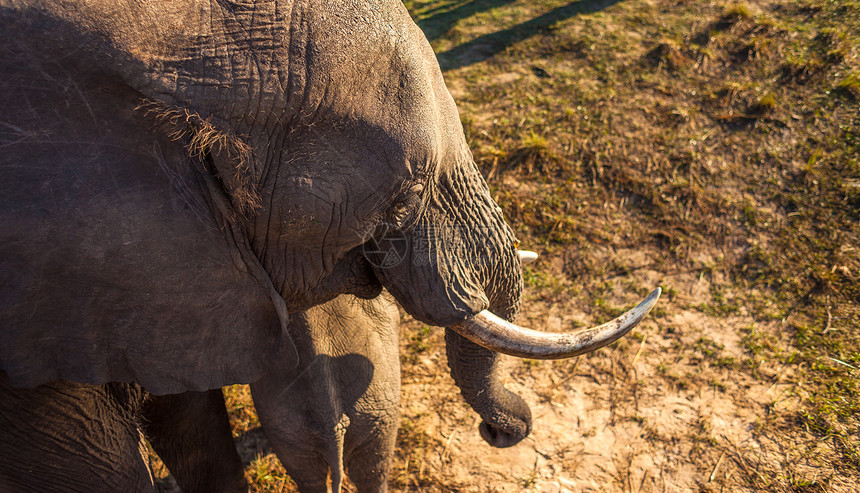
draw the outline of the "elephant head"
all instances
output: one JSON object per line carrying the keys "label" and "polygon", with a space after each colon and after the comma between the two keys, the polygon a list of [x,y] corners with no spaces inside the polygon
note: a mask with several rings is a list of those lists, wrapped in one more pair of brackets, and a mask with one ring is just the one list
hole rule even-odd
{"label": "elephant head", "polygon": [[3,216],[2,367],[18,385],[34,385],[57,377],[87,382],[134,381],[157,393],[204,389],[256,379],[274,359],[296,359],[286,326],[289,315],[346,293],[371,299],[385,286],[408,313],[428,324],[447,328],[449,366],[466,399],[484,419],[482,436],[496,446],[512,445],[530,432],[529,407],[499,384],[495,372],[499,352],[535,358],[565,358],[608,344],[630,330],[650,309],[658,293],[618,321],[579,334],[543,334],[510,324],[518,310],[523,286],[516,240],[471,157],[455,106],[429,44],[399,1],[323,1],[187,0],[179,2],[33,1],[0,6],[4,47],[2,67],[6,147]]}

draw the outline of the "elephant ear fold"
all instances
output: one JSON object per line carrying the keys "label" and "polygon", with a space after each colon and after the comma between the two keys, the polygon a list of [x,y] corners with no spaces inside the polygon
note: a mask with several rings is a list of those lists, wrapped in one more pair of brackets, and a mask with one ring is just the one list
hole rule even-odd
{"label": "elephant ear fold", "polygon": [[41,79],[45,85],[36,93],[14,79],[31,80],[23,68],[0,63],[10,78],[0,82],[0,105],[7,116],[5,124],[19,135],[0,152],[0,306],[0,370],[5,371],[14,387],[30,387],[60,379],[87,383],[136,382],[156,394],[208,389],[258,380],[273,364],[295,366],[297,353],[287,330],[289,318],[284,301],[273,288],[270,278],[247,245],[247,234],[233,212],[236,207],[223,175],[218,174],[138,110],[139,93],[106,77],[72,79],[71,71],[59,71]]}

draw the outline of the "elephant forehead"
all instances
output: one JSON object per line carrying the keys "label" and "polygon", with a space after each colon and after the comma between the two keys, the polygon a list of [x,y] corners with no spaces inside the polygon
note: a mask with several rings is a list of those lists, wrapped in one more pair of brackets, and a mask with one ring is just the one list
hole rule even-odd
{"label": "elephant forehead", "polygon": [[327,3],[324,11],[315,14],[321,17],[320,27],[310,28],[305,105],[329,114],[336,120],[361,122],[383,133],[404,150],[407,159],[416,162],[429,161],[433,155],[445,151],[446,146],[460,147],[465,144],[456,108],[444,84],[437,61],[424,35],[411,19],[401,2],[378,1],[374,2],[346,2],[350,7],[330,15],[326,13],[339,9],[336,2]]}

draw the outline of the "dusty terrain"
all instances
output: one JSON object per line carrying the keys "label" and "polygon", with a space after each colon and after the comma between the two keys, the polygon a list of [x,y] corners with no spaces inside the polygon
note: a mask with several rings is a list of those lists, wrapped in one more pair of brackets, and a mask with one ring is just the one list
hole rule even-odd
{"label": "dusty terrain", "polygon": [[[743,491],[860,492],[860,252],[860,2],[766,0],[735,4],[684,0],[598,1],[426,0],[404,2],[435,48],[478,163],[526,249],[540,251],[541,259],[526,269],[526,296],[520,322],[550,332],[604,321],[633,305],[657,285],[666,293],[652,315],[628,337],[593,354],[558,363],[507,359],[507,384],[532,406],[535,430],[526,441],[508,450],[491,449],[477,435],[478,419],[462,401],[447,371],[441,330],[425,327],[405,316],[401,338],[403,420],[391,488],[395,491],[592,491],[629,492]],[[258,491],[293,491],[293,486],[259,436],[246,388],[234,387],[226,390],[234,424],[249,457],[248,477]]]}

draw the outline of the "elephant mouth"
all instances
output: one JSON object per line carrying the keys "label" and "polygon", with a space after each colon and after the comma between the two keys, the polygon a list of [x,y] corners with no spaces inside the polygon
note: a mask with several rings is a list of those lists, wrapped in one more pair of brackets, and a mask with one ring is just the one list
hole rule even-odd
{"label": "elephant mouth", "polygon": [[354,275],[350,276],[347,282],[346,289],[348,293],[362,299],[373,299],[380,295],[383,288],[382,282],[375,274],[370,263],[362,256],[358,258],[354,267]]}

